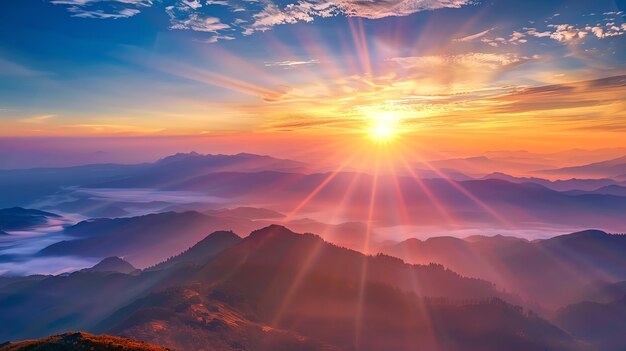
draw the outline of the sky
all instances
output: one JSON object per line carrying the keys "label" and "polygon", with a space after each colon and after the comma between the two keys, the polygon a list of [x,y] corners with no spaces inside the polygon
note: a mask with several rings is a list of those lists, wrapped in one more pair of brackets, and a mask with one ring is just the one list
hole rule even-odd
{"label": "sky", "polygon": [[37,144],[41,150],[51,146],[49,140],[66,141],[66,150],[97,139],[93,152],[120,147],[119,137],[151,145],[176,144],[185,152],[201,143],[227,145],[228,151],[272,151],[313,147],[323,141],[329,148],[387,134],[434,149],[457,151],[511,149],[549,152],[579,147],[596,148],[625,147],[626,125],[626,1],[582,0],[519,1],[501,0],[303,0],[299,1],[223,0],[8,0],[0,2],[0,143],[6,151]]}

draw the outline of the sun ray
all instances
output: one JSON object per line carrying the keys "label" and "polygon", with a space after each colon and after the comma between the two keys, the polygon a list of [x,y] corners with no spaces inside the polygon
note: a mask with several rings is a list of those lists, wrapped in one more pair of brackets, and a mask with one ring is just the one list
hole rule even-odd
{"label": "sun ray", "polygon": [[[319,242],[308,255],[302,268],[297,274],[284,296],[282,300],[283,301],[274,315],[271,325],[278,327],[286,308],[289,306],[294,295],[298,290],[304,278],[311,268],[313,268],[319,254],[319,252],[323,247],[323,243]],[[333,218],[331,218],[329,227],[333,224],[340,215],[340,212],[344,207],[353,191],[355,185],[358,179],[362,175],[359,173],[354,173],[350,182],[340,201],[333,212]],[[321,237],[325,239],[325,233],[321,233]],[[362,157],[361,162],[363,163],[367,161]]]}
{"label": "sun ray", "polygon": [[378,152],[376,155],[372,179],[366,226],[366,232],[363,250],[362,251],[365,256],[363,256],[358,292],[357,310],[355,316],[355,348],[359,350],[361,343],[361,330],[363,325],[364,309],[365,297],[366,291],[367,269],[370,250],[370,245],[373,223],[374,219],[375,203],[380,162],[380,155]]}
{"label": "sun ray", "polygon": [[343,161],[337,169],[333,171],[312,191],[288,214],[284,217],[283,222],[287,222],[292,219],[294,215],[295,215],[319,193],[327,185],[355,158],[360,154],[355,153],[354,155]]}
{"label": "sun ray", "polygon": [[477,197],[462,186],[456,181],[445,174],[435,167],[429,162],[421,158],[413,152],[411,152],[414,156],[420,163],[424,165],[430,170],[434,172],[442,179],[452,186],[455,189],[461,193],[480,207],[495,219],[509,229],[514,229],[513,225],[496,211],[482,201]]}

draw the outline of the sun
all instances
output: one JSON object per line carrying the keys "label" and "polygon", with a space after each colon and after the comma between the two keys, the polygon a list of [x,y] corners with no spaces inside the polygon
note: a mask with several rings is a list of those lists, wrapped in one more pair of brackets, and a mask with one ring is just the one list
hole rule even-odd
{"label": "sun", "polygon": [[400,132],[400,117],[395,113],[388,111],[378,112],[371,115],[369,127],[367,131],[368,137],[377,142],[389,142],[396,138]]}

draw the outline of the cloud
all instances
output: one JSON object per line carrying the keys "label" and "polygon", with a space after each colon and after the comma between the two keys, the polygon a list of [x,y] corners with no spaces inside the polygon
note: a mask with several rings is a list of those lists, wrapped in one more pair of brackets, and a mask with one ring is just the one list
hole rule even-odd
{"label": "cloud", "polygon": [[302,1],[294,4],[288,4],[282,9],[277,5],[273,3],[267,3],[265,7],[259,12],[253,15],[254,22],[246,27],[243,35],[249,35],[257,31],[266,31],[279,24],[294,24],[298,22],[312,22],[315,17],[330,17],[338,14],[338,9],[332,2],[310,2]]}
{"label": "cloud", "polygon": [[68,11],[74,14],[74,17],[86,18],[107,19],[128,18],[140,13],[140,10],[136,9],[125,8],[113,11],[93,10],[87,10],[77,6],[68,7]]}
{"label": "cloud", "polygon": [[225,0],[207,0],[206,3],[208,5],[217,5],[226,6],[230,6],[230,4]]}
{"label": "cloud", "polygon": [[612,22],[610,23],[605,23],[604,26],[600,25],[592,26],[578,27],[569,24],[547,25],[555,30],[550,34],[550,38],[551,38],[560,42],[570,42],[585,38],[590,34],[596,38],[601,39],[623,35],[626,31],[626,23],[623,23],[619,26]]}
{"label": "cloud", "polygon": [[511,53],[505,53],[501,54],[472,52],[463,54],[453,55],[426,56],[408,57],[398,57],[389,59],[388,61],[394,62],[405,68],[420,69],[448,68],[453,69],[465,68],[466,69],[484,69],[495,70],[507,66],[524,62],[533,59],[540,58],[536,56],[532,58]]}
{"label": "cloud", "polygon": [[542,119],[549,120],[553,125],[560,124],[567,129],[592,128],[602,128],[607,125],[607,131],[615,131],[616,125],[622,128],[626,127],[625,103],[622,98],[626,92],[626,76],[622,75],[593,80],[526,88],[510,94],[491,98],[486,113],[504,116],[512,114],[519,116],[523,114],[536,121]]}
{"label": "cloud", "polygon": [[34,116],[26,118],[20,119],[19,122],[33,124],[41,124],[57,116],[53,114],[47,114],[49,115],[44,115]]}
{"label": "cloud", "polygon": [[235,37],[231,35],[214,35],[206,39],[200,39],[196,40],[197,42],[208,43],[215,43],[221,40],[226,40],[226,41],[235,39]]}
{"label": "cloud", "polygon": [[170,6],[166,7],[166,12],[170,17],[170,28],[183,30],[186,29],[203,32],[218,32],[218,31],[231,28],[228,24],[222,23],[220,19],[216,17],[207,16],[189,11],[189,7],[184,7],[187,5],[178,7]]}
{"label": "cloud", "polygon": [[199,0],[182,0],[182,3],[187,6],[194,10],[202,7],[202,5]]}
{"label": "cloud", "polygon": [[[170,17],[170,29],[187,29],[204,32],[215,32],[225,29],[230,29],[231,25],[239,25],[243,28],[242,35],[250,35],[258,31],[266,31],[277,25],[286,24],[294,24],[300,22],[311,22],[318,18],[330,17],[340,15],[373,19],[395,16],[406,16],[417,12],[445,8],[457,8],[471,3],[475,0],[383,0],[379,1],[365,0],[302,0],[280,4],[267,0],[243,0],[236,2],[225,0],[178,0],[172,5],[164,6],[165,11]],[[67,10],[75,17],[106,19],[128,18],[138,14],[144,8],[153,6],[155,2],[161,4],[152,0],[48,0],[54,4],[67,6]],[[229,7],[233,17],[228,24],[203,10],[203,5],[209,6],[214,5]],[[243,19],[239,13],[251,14]]]}
{"label": "cloud", "polygon": [[470,4],[472,0],[382,0],[378,1],[356,0],[338,0],[333,2],[347,15],[352,16],[373,19],[396,16],[406,16],[418,12],[430,10],[434,10],[444,8],[459,8],[464,5]]}
{"label": "cloud", "polygon": [[491,31],[495,29],[495,27],[494,27],[475,34],[469,35],[461,38],[453,39],[453,41],[458,42],[469,42],[482,37],[487,34]]}
{"label": "cloud", "polygon": [[71,13],[73,17],[103,19],[114,19],[131,17],[141,12],[141,9],[153,6],[152,0],[51,0],[50,2],[56,5],[63,5],[67,6],[67,11]]}
{"label": "cloud", "polygon": [[[539,30],[536,28],[523,28],[514,32],[507,37],[503,37],[487,38],[483,35],[480,41],[494,47],[498,47],[511,44],[516,45],[522,44],[528,42],[528,38],[548,38],[564,44],[575,44],[580,43],[587,39],[604,39],[624,35],[626,32],[626,22],[617,23],[615,19],[611,19],[605,18],[595,25],[583,25],[563,23],[556,23],[547,24],[545,29]],[[555,18],[551,16],[549,19]]]}
{"label": "cloud", "polygon": [[319,60],[315,59],[310,59],[312,60],[290,60],[274,62],[266,62],[264,65],[267,67],[282,67],[286,69],[289,69],[298,66],[316,64],[320,64]]}
{"label": "cloud", "polygon": [[299,22],[311,22],[317,17],[323,18],[343,14],[350,17],[359,17],[373,19],[396,16],[406,16],[417,12],[445,8],[457,8],[470,3],[472,0],[383,0],[379,1],[357,0],[319,0],[315,1],[299,1],[295,3],[291,3],[281,8],[273,2],[268,2],[261,11],[253,15],[254,22],[246,28],[243,35],[249,35],[257,31],[266,31],[276,25],[289,23],[293,24]]}
{"label": "cloud", "polygon": [[583,38],[587,36],[588,32],[577,28],[571,25],[565,24],[561,24],[557,25],[550,25],[548,26],[554,28],[554,30],[549,37],[560,42],[567,42]]}

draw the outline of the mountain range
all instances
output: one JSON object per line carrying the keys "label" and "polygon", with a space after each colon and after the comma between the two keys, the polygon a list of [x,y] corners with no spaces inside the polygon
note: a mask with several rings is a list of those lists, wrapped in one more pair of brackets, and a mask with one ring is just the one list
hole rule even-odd
{"label": "mountain range", "polygon": [[474,236],[463,239],[450,237],[436,237],[425,240],[411,239],[395,244],[379,247],[380,251],[416,264],[439,263],[464,275],[482,278],[491,281],[510,291],[514,291],[530,304],[542,309],[552,310],[580,300],[590,286],[597,286],[605,283],[626,280],[626,235],[609,234],[595,229],[581,232],[558,236],[549,239],[530,241],[514,237],[498,236]]}
{"label": "mountain range", "polygon": [[[190,153],[170,156],[152,163],[129,165],[92,165],[54,169],[0,170],[0,190],[4,193],[0,205],[33,204],[33,208],[79,214],[88,217],[129,217],[156,212],[188,210],[205,211],[227,208],[263,207],[289,214],[304,199],[314,194],[300,210],[304,215],[324,211],[336,206],[339,198],[345,195],[346,200],[339,212],[343,222],[363,221],[369,216],[367,207],[374,178],[371,174],[359,172],[318,173],[302,162],[249,154],[225,155],[205,155]],[[501,173],[492,173],[480,179],[473,179],[443,169],[439,174],[432,171],[422,174],[416,168],[417,180],[410,176],[382,174],[378,176],[375,202],[381,210],[376,212],[374,220],[381,225],[397,224],[399,219],[395,211],[384,211],[393,204],[403,204],[407,213],[417,214],[402,219],[404,225],[439,225],[443,223],[522,227],[535,226],[600,227],[607,230],[620,231],[626,223],[621,215],[626,209],[623,181],[608,178],[548,180],[536,177],[516,177]],[[619,168],[621,158],[591,165],[592,169]],[[173,203],[169,199],[178,196]]]}
{"label": "mountain range", "polygon": [[231,233],[217,232],[179,256],[138,274],[94,271],[82,271],[60,276],[20,278],[0,287],[0,324],[7,326],[0,331],[0,339],[34,338],[69,329],[111,333],[176,349],[247,350],[296,349],[322,350],[345,349],[384,350],[391,345],[398,350],[410,350],[418,343],[428,349],[453,350],[523,350],[543,348],[554,350],[583,350],[585,345],[532,312],[515,305],[519,300],[515,295],[503,292],[487,281],[464,277],[439,265],[409,265],[396,258],[384,255],[369,256],[333,245],[312,234],[296,234],[281,226],[269,226],[240,239]]}
{"label": "mountain range", "polygon": [[584,165],[544,170],[537,172],[549,175],[560,175],[594,177],[606,177],[611,178],[613,177],[618,178],[622,175],[626,174],[626,156],[621,157],[605,161],[591,163]]}

